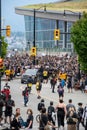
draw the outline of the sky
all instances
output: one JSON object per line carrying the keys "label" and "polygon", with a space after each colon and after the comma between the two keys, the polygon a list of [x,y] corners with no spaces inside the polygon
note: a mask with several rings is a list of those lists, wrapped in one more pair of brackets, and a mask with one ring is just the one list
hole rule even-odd
{"label": "sky", "polygon": [[15,7],[20,6],[28,5],[42,3],[47,3],[59,1],[60,0],[1,0],[1,16],[3,20],[3,23],[4,27],[3,28],[7,26],[8,25],[12,26],[11,27],[12,32],[15,31],[15,32],[18,31],[24,32],[25,28],[24,23],[24,16],[23,15],[19,15],[15,13]]}

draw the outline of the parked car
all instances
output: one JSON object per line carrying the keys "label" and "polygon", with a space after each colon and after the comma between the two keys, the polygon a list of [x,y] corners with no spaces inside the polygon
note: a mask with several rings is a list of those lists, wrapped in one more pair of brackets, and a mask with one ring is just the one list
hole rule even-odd
{"label": "parked car", "polygon": [[38,69],[28,69],[22,74],[21,79],[21,83],[27,83],[30,76],[31,77],[32,77],[33,84],[37,82],[36,81],[38,74]]}

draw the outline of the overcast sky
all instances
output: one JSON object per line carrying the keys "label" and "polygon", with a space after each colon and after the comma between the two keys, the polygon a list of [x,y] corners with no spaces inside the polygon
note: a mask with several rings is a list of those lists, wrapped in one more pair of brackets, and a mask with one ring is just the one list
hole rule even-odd
{"label": "overcast sky", "polygon": [[15,14],[15,7],[20,6],[32,4],[45,3],[53,2],[58,1],[60,0],[1,0],[1,6],[2,18],[4,22],[4,26],[9,25],[11,25],[12,31],[23,31],[23,33],[25,28],[24,25],[24,19],[23,15],[21,15]]}

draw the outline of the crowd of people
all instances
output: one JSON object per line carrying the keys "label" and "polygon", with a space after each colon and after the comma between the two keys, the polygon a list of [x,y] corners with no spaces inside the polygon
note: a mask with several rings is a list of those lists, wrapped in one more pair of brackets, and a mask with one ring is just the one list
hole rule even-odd
{"label": "crowd of people", "polygon": [[[50,130],[50,125],[52,128],[52,130],[54,130],[57,128],[60,130],[61,126],[63,130],[64,130],[65,122],[64,124],[65,119],[67,123],[67,130],[79,130],[79,126],[81,122],[83,127],[87,130],[87,113],[86,115],[87,110],[87,106],[86,105],[83,109],[83,103],[79,102],[78,105],[78,109],[76,109],[76,108],[72,102],[72,99],[69,99],[69,103],[67,104],[63,103],[64,97],[64,87],[66,86],[68,90],[68,93],[72,93],[73,89],[77,89],[81,90],[82,94],[87,92],[87,75],[83,72],[80,70],[78,62],[77,56],[71,56],[67,54],[64,56],[52,56],[48,55],[44,56],[37,56],[35,65],[33,65],[33,58],[31,57],[27,54],[19,55],[18,54],[11,57],[6,57],[4,60],[5,69],[6,83],[3,89],[0,93],[0,124],[2,120],[2,109],[4,105],[5,107],[5,123],[7,123],[7,117],[9,117],[9,121],[11,130],[18,130],[21,128],[25,128],[28,130],[33,130],[33,122],[34,118],[33,111],[31,108],[27,109],[27,114],[28,116],[25,122],[21,116],[20,109],[21,108],[16,108],[16,111],[13,120],[11,119],[12,115],[12,109],[15,105],[15,102],[12,98],[11,100],[10,86],[8,85],[8,81],[14,79],[15,77],[23,74],[27,68],[38,68],[39,75],[38,75],[36,83],[37,99],[41,99],[40,105],[41,104],[42,104],[40,109],[38,103],[38,111],[40,112],[39,125],[39,130]],[[58,82],[57,90],[59,97],[59,101],[57,105],[55,107],[52,101],[50,101],[50,104],[48,108],[45,107],[44,100],[42,100],[41,93],[40,93],[43,86],[43,84],[47,84],[50,79],[51,92],[55,94],[55,87]],[[24,106],[27,107],[28,99],[30,94],[32,90],[32,84],[33,84],[29,78],[27,84],[27,85],[23,91],[22,94],[24,97]],[[56,125],[56,121],[57,119],[57,123]],[[3,96],[4,98],[1,97]]]}
{"label": "crowd of people", "polygon": [[[78,104],[78,108],[76,109],[75,105],[73,104],[72,99],[69,99],[68,104],[65,104],[63,101],[63,99],[59,99],[59,101],[57,105],[55,107],[52,101],[50,101],[50,104],[47,109],[45,106],[45,104],[43,98],[40,103],[38,105],[38,110],[41,114],[39,120],[39,128],[40,126],[39,130],[50,130],[50,127],[49,126],[53,127],[52,128],[52,130],[56,130],[57,127],[58,129],[59,130],[62,128],[62,130],[64,130],[65,125],[64,121],[65,122],[66,119],[67,126],[67,130],[80,130],[80,124],[82,124],[82,126],[83,126],[85,130],[87,129],[87,123],[86,125],[87,118],[86,116],[87,112],[86,114],[87,110],[87,106],[83,107],[83,103],[79,102]],[[57,124],[58,124],[56,127],[56,118],[57,120]]]}
{"label": "crowd of people", "polygon": [[[66,80],[67,78],[68,83],[67,88],[68,86],[69,92],[72,92],[72,87],[74,87],[81,90],[83,92],[87,90],[87,78],[85,74],[80,70],[77,56],[75,55],[76,56],[71,55],[73,56],[67,54],[62,56],[52,56],[48,55],[44,56],[37,56],[35,59],[35,65],[33,65],[33,58],[26,53],[26,54],[21,55],[17,54],[13,55],[15,56],[7,57],[4,59],[5,73],[4,73],[6,77],[7,81],[10,80],[12,80],[15,76],[20,75],[21,75],[25,72],[26,68],[38,68],[40,73],[39,80],[40,78],[40,81],[44,80],[44,82],[47,82],[47,80],[50,76],[55,79],[51,80],[52,90],[53,93],[54,91],[54,90],[56,82],[55,76],[60,79],[62,80],[62,86]],[[51,76],[54,75],[53,77]]]}

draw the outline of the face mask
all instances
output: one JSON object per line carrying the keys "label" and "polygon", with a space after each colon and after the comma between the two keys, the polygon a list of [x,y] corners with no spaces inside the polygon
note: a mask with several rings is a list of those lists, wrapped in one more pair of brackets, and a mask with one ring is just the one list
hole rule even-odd
{"label": "face mask", "polygon": [[30,111],[28,111],[28,114],[30,114]]}

